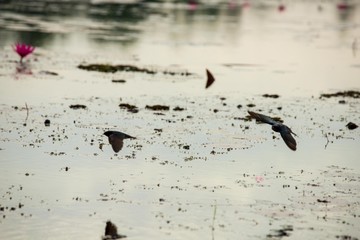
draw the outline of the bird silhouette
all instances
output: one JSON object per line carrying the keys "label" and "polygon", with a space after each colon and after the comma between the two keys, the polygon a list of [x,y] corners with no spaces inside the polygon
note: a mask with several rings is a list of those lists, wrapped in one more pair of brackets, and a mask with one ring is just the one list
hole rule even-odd
{"label": "bird silhouette", "polygon": [[117,153],[118,152],[123,148],[123,140],[126,139],[136,139],[136,138],[121,132],[117,131],[108,131],[104,132],[104,136],[105,134],[108,138],[113,150]]}
{"label": "bird silhouette", "polygon": [[279,122],[268,116],[250,111],[248,111],[251,117],[252,117],[259,121],[272,125],[272,130],[276,132],[279,132],[282,138],[286,144],[291,150],[296,151],[296,148],[297,144],[295,140],[292,135],[292,134],[296,136],[297,136],[289,127]]}
{"label": "bird silhouette", "polygon": [[105,232],[105,236],[101,238],[104,240],[118,239],[125,238],[126,238],[126,235],[122,235],[118,234],[116,225],[110,221],[107,221],[106,223]]}
{"label": "bird silhouette", "polygon": [[205,87],[206,89],[210,87],[215,81],[215,79],[211,72],[207,69],[206,70],[207,78],[206,87]]}

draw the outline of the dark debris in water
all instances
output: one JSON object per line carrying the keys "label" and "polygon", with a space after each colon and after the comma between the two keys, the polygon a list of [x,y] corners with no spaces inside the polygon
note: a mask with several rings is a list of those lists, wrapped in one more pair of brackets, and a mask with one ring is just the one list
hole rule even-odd
{"label": "dark debris in water", "polygon": [[50,120],[48,119],[47,118],[44,122],[44,123],[46,127],[50,126]]}
{"label": "dark debris in water", "polygon": [[186,109],[178,106],[174,108],[173,107],[173,111],[183,111]]}
{"label": "dark debris in water", "polygon": [[156,72],[152,70],[143,68],[141,68],[131,65],[119,65],[101,64],[91,64],[87,65],[79,65],[78,68],[81,69],[89,71],[95,71],[109,73],[114,73],[118,71],[135,72],[142,72],[150,74],[155,74]]}
{"label": "dark debris in water", "polygon": [[359,91],[355,91],[351,90],[350,91],[346,91],[333,93],[325,94],[321,94],[320,97],[321,98],[340,97],[347,97],[356,98],[360,98],[360,93]]}
{"label": "dark debris in water", "polygon": [[234,120],[241,120],[247,122],[252,120],[252,117],[249,115],[248,115],[244,117],[234,117]]}
{"label": "dark debris in water", "polygon": [[151,105],[146,105],[146,107],[145,108],[150,110],[157,111],[167,111],[171,108],[169,106],[161,105],[157,105],[149,106]]}
{"label": "dark debris in water", "polygon": [[161,73],[171,75],[177,75],[188,76],[193,74],[187,72],[183,72],[167,71],[168,70],[163,71],[159,71],[147,68],[143,68],[132,65],[123,64],[118,65],[102,64],[93,64],[85,65],[81,64],[77,66],[79,67],[77,68],[89,71],[95,71],[109,73],[114,73],[118,71],[127,72],[137,72],[149,74],[154,74]]}
{"label": "dark debris in water", "polygon": [[137,106],[126,103],[122,103],[118,105],[120,106],[119,107],[122,109],[127,109],[127,111],[133,113],[137,113],[139,111]]}
{"label": "dark debris in water", "polygon": [[293,226],[289,225],[286,225],[285,227],[284,225],[282,229],[274,230],[272,230],[273,233],[272,234],[268,234],[267,237],[267,238],[274,239],[279,239],[283,237],[287,237],[291,235],[290,234],[289,232],[293,231]]}
{"label": "dark debris in water", "polygon": [[125,83],[126,81],[127,80],[119,79],[113,79],[112,82],[115,83]]}
{"label": "dark debris in water", "polygon": [[281,97],[277,94],[263,94],[262,96],[266,98],[274,98],[275,99]]}
{"label": "dark debris in water", "polygon": [[326,200],[317,199],[317,202],[320,203],[330,203],[330,201]]}
{"label": "dark debris in water", "polygon": [[55,72],[44,70],[39,72],[41,74],[54,76],[58,76],[59,74]]}
{"label": "dark debris in water", "polygon": [[354,123],[350,122],[345,126],[350,130],[353,130],[357,128],[359,126]]}
{"label": "dark debris in water", "polygon": [[65,171],[69,171],[70,167],[64,167],[60,169],[60,171],[65,170]]}
{"label": "dark debris in water", "polygon": [[88,108],[84,105],[80,104],[77,104],[73,105],[68,106],[72,109],[84,109]]}
{"label": "dark debris in water", "polygon": [[345,240],[360,240],[358,238],[347,235],[340,235],[342,236],[338,235],[337,234],[336,239]]}

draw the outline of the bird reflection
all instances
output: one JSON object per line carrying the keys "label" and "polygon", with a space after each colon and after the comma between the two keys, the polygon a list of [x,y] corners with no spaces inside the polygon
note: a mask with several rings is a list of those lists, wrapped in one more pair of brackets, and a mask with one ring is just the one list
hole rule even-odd
{"label": "bird reflection", "polygon": [[105,236],[101,238],[104,240],[117,239],[126,238],[126,235],[122,235],[118,234],[116,225],[111,222],[112,221],[107,221],[106,223],[105,232]]}
{"label": "bird reflection", "polygon": [[136,138],[121,132],[117,131],[107,131],[103,134],[107,136],[114,152],[118,153],[123,147],[123,140],[126,139],[136,139]]}
{"label": "bird reflection", "polygon": [[294,133],[292,131],[289,127],[279,122],[268,116],[250,111],[248,111],[251,117],[252,117],[259,121],[272,125],[272,130],[281,134],[281,136],[286,144],[291,150],[295,151],[297,143],[291,134],[298,136]]}

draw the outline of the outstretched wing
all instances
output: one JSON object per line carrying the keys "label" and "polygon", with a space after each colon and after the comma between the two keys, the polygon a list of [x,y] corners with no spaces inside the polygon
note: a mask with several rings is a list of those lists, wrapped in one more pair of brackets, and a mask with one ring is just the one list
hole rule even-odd
{"label": "outstretched wing", "polygon": [[248,111],[249,115],[259,121],[272,125],[279,124],[279,123],[270,117],[259,113],[251,112],[253,111]]}
{"label": "outstretched wing", "polygon": [[291,150],[296,151],[296,146],[297,144],[295,140],[291,134],[292,133],[290,129],[287,126],[283,125],[282,125],[280,132],[281,136],[286,144]]}
{"label": "outstretched wing", "polygon": [[114,151],[115,152],[117,153],[118,152],[122,149],[123,145],[123,140],[122,138],[117,136],[116,134],[113,134],[109,136],[109,143],[111,144]]}
{"label": "outstretched wing", "polygon": [[206,69],[207,79],[206,85],[206,89],[208,88],[214,83],[215,79],[212,74],[208,69]]}
{"label": "outstretched wing", "polygon": [[136,137],[131,136],[127,134],[123,133],[124,137],[124,139],[136,139]]}

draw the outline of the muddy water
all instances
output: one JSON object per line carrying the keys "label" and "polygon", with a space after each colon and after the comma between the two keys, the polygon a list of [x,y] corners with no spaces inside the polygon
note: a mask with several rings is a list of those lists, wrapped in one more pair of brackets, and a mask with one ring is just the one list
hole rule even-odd
{"label": "muddy water", "polygon": [[[195,8],[186,4],[150,3],[135,5],[92,5],[78,3],[73,13],[70,6],[53,3],[45,15],[41,4],[19,8],[11,4],[1,5],[0,51],[0,131],[0,227],[3,239],[99,239],[104,233],[105,223],[108,219],[116,224],[120,233],[131,239],[239,239],[279,239],[288,235],[290,239],[360,239],[359,223],[360,211],[359,129],[349,130],[345,126],[349,121],[360,124],[359,99],[346,97],[320,98],[320,94],[359,89],[359,54],[350,47],[358,36],[359,6],[344,10],[337,9],[335,2],[311,2],[295,1],[287,4],[284,11],[279,11],[277,2],[254,2],[248,7],[241,7],[240,3],[216,3],[199,5]],[[297,135],[298,148],[296,152],[291,151],[269,125],[246,121],[247,110],[258,111],[271,116],[279,116]],[[159,72],[172,71],[174,75],[131,72],[104,73],[81,70],[76,67],[83,63],[130,64]],[[103,133],[107,128],[122,131],[138,138],[124,141],[124,149],[115,155]],[[25,65],[21,65],[9,45],[18,41],[27,41],[37,46],[36,53],[27,58]],[[205,68],[209,68],[216,78],[215,84],[205,91]],[[118,107],[120,103],[135,105],[138,109],[137,114]],[[153,111],[145,107],[159,104],[170,107],[168,111]],[[86,105],[86,109],[71,109],[74,104]],[[266,94],[279,94],[279,98],[262,97]],[[125,80],[125,83],[115,83],[111,80]],[[48,118],[50,126],[43,125]]]}

